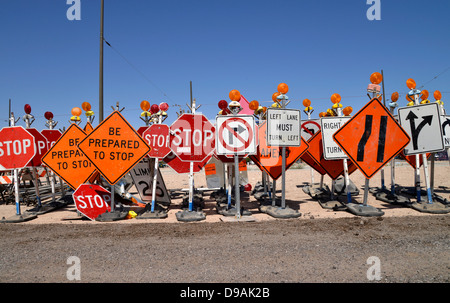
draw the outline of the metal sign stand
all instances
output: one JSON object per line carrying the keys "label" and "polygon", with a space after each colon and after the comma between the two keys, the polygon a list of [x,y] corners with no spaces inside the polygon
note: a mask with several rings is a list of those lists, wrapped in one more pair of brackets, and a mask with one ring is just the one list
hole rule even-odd
{"label": "metal sign stand", "polygon": [[[430,186],[430,178],[428,168],[428,163],[426,153],[421,153],[422,158],[425,178],[425,182],[427,197],[427,202],[422,202],[421,199],[420,174],[420,158],[419,160],[420,154],[416,154],[416,181],[417,201],[411,204],[411,207],[421,212],[440,214],[450,213],[450,208],[448,206],[433,200],[432,194]],[[419,96],[421,92],[420,90],[413,88],[408,94],[409,96],[414,95],[414,104],[419,106]]]}
{"label": "metal sign stand", "polygon": [[[159,165],[159,158],[153,158],[154,160],[153,178],[152,193],[152,197],[150,213],[149,211],[145,211],[145,212],[139,215],[139,219],[158,219],[167,218],[168,215],[166,211],[160,209],[156,210],[155,211],[156,203],[156,195],[157,181]],[[163,114],[161,110],[154,115],[158,115],[156,119],[154,119],[154,123],[161,124],[163,121]],[[146,125],[148,125],[148,118],[146,115]],[[164,120],[168,117],[166,116],[165,116]],[[156,121],[157,118],[157,123]]]}
{"label": "metal sign stand", "polygon": [[[19,223],[23,222],[37,218],[37,215],[34,213],[30,213],[24,212],[22,215],[21,210],[20,203],[18,173],[19,175],[19,169],[13,169],[12,171],[13,173],[15,198],[16,214],[12,216],[7,218],[3,217],[0,221],[0,223]],[[15,121],[14,114],[15,113],[10,112],[10,126],[15,126],[15,124],[20,118],[16,119]]]}
{"label": "metal sign stand", "polygon": [[[375,195],[376,199],[395,205],[401,205],[405,206],[411,203],[409,198],[402,195],[397,195],[395,187],[395,156],[390,162],[391,188],[389,192],[387,189],[382,189],[381,191],[377,191]],[[392,100],[389,104],[389,110],[393,117],[394,115],[394,110],[398,105],[396,100]]]}
{"label": "metal sign stand", "polygon": [[[323,175],[321,175],[321,179],[319,184],[318,185],[314,183],[314,170],[312,166],[310,166],[311,181],[310,185],[307,185],[303,186],[303,188],[304,192],[309,194],[311,197],[315,197],[320,195],[329,194],[325,188],[323,186]],[[307,119],[311,121],[311,115],[314,110],[310,106],[310,102],[309,105],[308,105],[304,103],[305,108],[304,111],[307,115]]]}
{"label": "metal sign stand", "polygon": [[[46,168],[47,171],[50,175],[50,181],[52,198],[52,202],[44,203],[45,204],[40,203],[35,208],[27,210],[26,212],[34,213],[38,215],[46,213],[60,208],[66,206],[69,202],[69,198],[65,198],[63,185],[61,180],[61,198],[56,201],[55,179],[56,181],[55,175],[53,171]],[[52,120],[48,120],[46,124],[49,129],[53,129],[57,122]],[[35,187],[37,187],[38,181],[37,172],[35,167],[33,167],[33,173],[34,177]],[[28,121],[31,115],[24,115],[24,122],[25,120],[28,129],[32,122]],[[40,193],[38,189],[36,192],[39,199],[38,201],[41,201]]]}
{"label": "metal sign stand", "polygon": [[[36,169],[33,165],[30,169],[32,175],[35,191],[37,203],[37,206],[35,210],[38,211],[42,208],[42,204],[40,195],[39,184],[38,185],[39,180],[37,176],[37,171]],[[29,113],[28,113],[23,116],[23,120],[25,121],[26,129],[29,129],[34,121],[34,116]]]}
{"label": "metal sign stand", "polygon": [[[100,215],[96,218],[96,221],[105,222],[115,221],[125,219],[129,212],[124,210],[122,204],[120,208],[116,210],[115,205],[115,185],[113,184],[109,184],[108,182],[110,189],[111,195],[110,208],[110,212],[106,212]],[[119,102],[116,103],[116,108],[115,108],[111,106],[114,112],[115,111],[121,112],[124,108],[123,108],[119,110]]]}
{"label": "metal sign stand", "polygon": [[[296,218],[301,216],[301,213],[297,210],[293,209],[286,205],[285,197],[286,169],[286,146],[282,146],[282,178],[281,183],[282,181],[281,188],[282,193],[281,200],[281,207],[276,207],[276,180],[274,179],[273,181],[272,206],[266,209],[266,213],[276,218]],[[281,108],[285,108],[290,102],[287,95],[281,93],[276,99],[281,101]]]}
{"label": "metal sign stand", "polygon": [[[234,179],[233,181],[231,167],[227,165],[228,167],[228,187],[227,194],[228,202],[227,209],[223,210],[221,214],[229,218],[226,219],[222,219],[222,221],[228,221],[226,222],[235,221],[256,221],[251,216],[251,212],[245,210],[241,207],[240,194],[240,189],[239,160],[239,155],[236,151],[233,156],[234,162]],[[229,104],[229,108],[231,115],[236,117],[242,109],[238,101],[233,101]],[[232,186],[234,181],[235,199],[235,206],[231,208],[231,204]]]}
{"label": "metal sign stand", "polygon": [[[188,210],[184,209],[176,213],[177,220],[182,221],[198,221],[205,220],[206,216],[202,210],[198,210],[194,211],[193,209],[194,199],[194,175],[193,168],[194,162],[190,160],[189,183],[189,197],[188,195],[189,203]],[[197,108],[195,104],[195,99],[193,99],[191,105],[187,105],[190,109],[192,114],[195,114],[195,111],[201,106],[200,104]]]}
{"label": "metal sign stand", "polygon": [[[359,216],[380,216],[384,215],[384,212],[379,209],[374,207],[367,204],[368,195],[369,191],[369,183],[370,179],[366,178],[365,177],[365,182],[363,200],[363,204],[351,203],[349,203],[346,205],[349,212]],[[367,91],[372,93],[372,98],[376,98],[377,91],[375,90],[369,90]],[[347,191],[348,196],[349,198],[349,195]],[[347,183],[347,178],[346,181]]]}

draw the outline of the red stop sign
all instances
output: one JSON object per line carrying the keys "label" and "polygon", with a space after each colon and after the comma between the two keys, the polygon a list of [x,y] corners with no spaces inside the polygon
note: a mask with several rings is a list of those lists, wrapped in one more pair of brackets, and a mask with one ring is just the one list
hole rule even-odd
{"label": "red stop sign", "polygon": [[211,155],[215,148],[215,128],[203,114],[182,114],[170,127],[171,134],[170,143],[170,147],[173,153],[183,161],[190,161],[201,162]]}
{"label": "red stop sign", "polygon": [[5,127],[0,130],[0,165],[4,167],[4,169],[16,169],[25,167],[35,155],[36,152],[35,141],[34,137],[25,129],[21,126],[15,126],[11,127]]}
{"label": "red stop sign", "polygon": [[90,219],[94,220],[100,215],[106,212],[111,210],[110,205],[111,197],[111,193],[101,186],[94,184],[81,184],[77,189],[72,195],[75,205],[78,211]]}
{"label": "red stop sign", "polygon": [[34,167],[41,166],[42,164],[41,159],[43,155],[47,152],[48,148],[48,142],[47,140],[37,129],[33,128],[28,128],[27,131],[34,136],[35,139],[36,153],[35,155],[27,165],[27,167]]}
{"label": "red stop sign", "polygon": [[[163,161],[179,174],[184,173],[189,173],[190,171],[190,162],[185,162],[180,160],[176,155],[171,152],[164,159],[163,157]],[[206,164],[212,156],[213,155],[208,155],[203,161],[199,162],[194,162],[193,165],[193,173],[196,173],[201,171],[201,170]]]}
{"label": "red stop sign", "polygon": [[148,154],[149,157],[158,158],[163,158],[171,152],[169,145],[170,134],[170,130],[168,126],[163,124],[153,124],[145,130],[142,134],[143,139],[145,140],[152,149]]}
{"label": "red stop sign", "polygon": [[47,146],[49,150],[56,142],[61,136],[62,134],[59,130],[53,129],[45,129],[41,131],[41,133],[47,140]]}

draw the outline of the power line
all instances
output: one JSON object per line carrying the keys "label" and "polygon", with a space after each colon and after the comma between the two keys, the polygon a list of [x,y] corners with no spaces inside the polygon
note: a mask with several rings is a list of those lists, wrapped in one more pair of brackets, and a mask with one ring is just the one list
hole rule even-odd
{"label": "power line", "polygon": [[420,87],[417,89],[422,89],[425,85],[431,82],[443,74],[449,70],[450,70],[450,66],[448,67],[443,71],[434,77],[430,80],[426,82]]}
{"label": "power line", "polygon": [[164,91],[153,82],[142,72],[133,64],[122,54],[107,41],[104,38],[105,43],[114,51],[121,57],[125,60],[125,62],[129,65],[136,71],[146,80],[157,89],[169,100],[173,102],[174,101],[170,99]]}

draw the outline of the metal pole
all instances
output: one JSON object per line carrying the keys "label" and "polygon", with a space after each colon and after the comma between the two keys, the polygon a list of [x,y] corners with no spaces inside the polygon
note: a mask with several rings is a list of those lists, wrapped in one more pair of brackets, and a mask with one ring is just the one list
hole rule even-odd
{"label": "metal pole", "polygon": [[103,121],[103,46],[104,38],[103,34],[104,22],[104,0],[101,0],[101,8],[100,29],[100,47],[99,78],[99,123]]}
{"label": "metal pole", "polygon": [[[385,189],[385,184],[384,171],[384,167],[382,167],[381,170],[381,190],[384,191]],[[386,108],[385,96],[384,83],[384,79],[383,70],[381,70],[382,80],[382,85],[383,95],[382,93],[383,103]]]}
{"label": "metal pole", "polygon": [[9,126],[11,126],[11,99],[9,99]]}
{"label": "metal pole", "polygon": [[282,197],[281,206],[284,210],[285,206],[285,193],[286,167],[286,148],[284,145],[282,148]]}
{"label": "metal pole", "polygon": [[[193,168],[194,162],[190,160],[189,184],[189,211],[193,211],[193,194],[194,186],[193,173],[194,175]],[[194,98],[191,102],[191,110],[192,114],[195,114],[195,100]]]}
{"label": "metal pole", "polygon": [[236,214],[236,218],[239,219],[241,218],[240,207],[240,193],[239,170],[239,161],[237,153],[235,153],[234,156],[235,176],[235,200]]}
{"label": "metal pole", "polygon": [[[415,171],[415,184],[417,195],[417,202],[420,202],[421,200],[421,195],[420,176],[420,156],[421,155],[417,154],[415,156],[415,162],[416,166]],[[414,99],[415,105],[419,105],[419,101],[418,98],[419,98],[418,94],[414,94]]]}
{"label": "metal pole", "polygon": [[[13,169],[14,186],[15,194],[16,213],[19,217],[21,214],[19,197],[19,188],[18,173],[18,169]],[[10,112],[10,117],[9,122],[10,126],[15,126],[15,121],[14,114]]]}

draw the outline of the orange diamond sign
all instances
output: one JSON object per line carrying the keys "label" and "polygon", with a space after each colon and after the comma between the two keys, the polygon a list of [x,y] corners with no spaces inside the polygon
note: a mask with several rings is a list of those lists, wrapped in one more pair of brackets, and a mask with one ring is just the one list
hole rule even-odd
{"label": "orange diamond sign", "polygon": [[125,119],[118,111],[115,111],[103,121],[79,143],[78,147],[94,165],[96,169],[100,172],[111,185],[115,184],[151,150],[151,149],[140,135],[136,131]]}
{"label": "orange diamond sign", "polygon": [[368,103],[338,130],[333,136],[334,140],[361,171],[365,176],[369,179],[394,157],[402,151],[405,146],[409,143],[410,138],[406,132],[378,99],[374,98]]}
{"label": "orange diamond sign", "polygon": [[80,185],[86,182],[96,169],[89,160],[77,147],[80,141],[86,137],[86,133],[76,124],[72,124],[59,138],[56,142],[47,152],[42,158],[41,161],[66,182],[69,186],[75,190]]}

